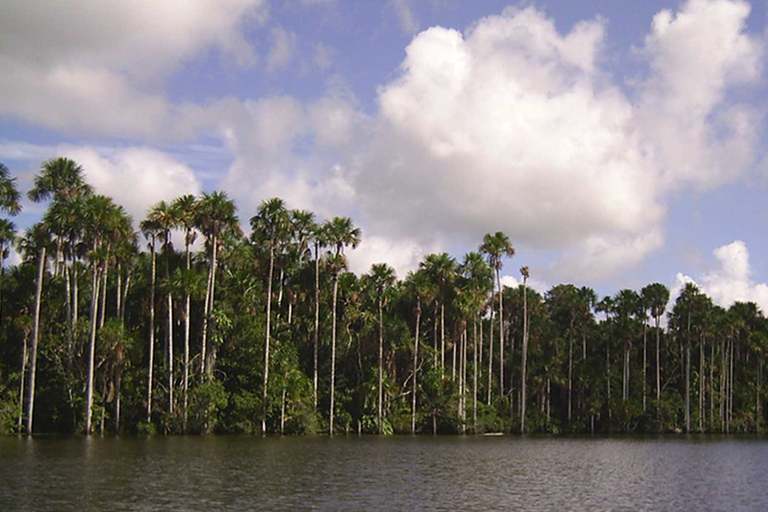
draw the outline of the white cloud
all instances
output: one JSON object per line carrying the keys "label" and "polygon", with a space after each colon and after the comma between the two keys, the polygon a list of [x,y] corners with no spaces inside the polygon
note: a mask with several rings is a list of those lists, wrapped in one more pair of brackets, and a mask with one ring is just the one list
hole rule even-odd
{"label": "white cloud", "polygon": [[153,149],[140,147],[119,149],[106,153],[87,147],[60,146],[57,150],[57,154],[74,160],[83,167],[87,180],[94,188],[97,193],[112,197],[116,203],[122,205],[132,217],[135,225],[145,218],[148,209],[161,200],[169,201],[183,194],[200,194],[201,187],[192,170],[164,153]]}
{"label": "white cloud", "polygon": [[282,27],[275,27],[270,33],[272,44],[267,59],[267,71],[274,72],[286,68],[294,58],[298,44],[298,38],[297,34]]}
{"label": "white cloud", "polygon": [[[603,61],[607,20],[599,18],[577,23],[568,33],[560,33],[552,20],[534,7],[506,9],[501,15],[482,18],[465,33],[438,27],[422,31],[408,46],[399,76],[379,89],[380,115],[375,124],[366,155],[352,164],[352,177],[366,219],[377,234],[421,240],[448,237],[460,243],[474,244],[487,232],[505,230],[516,245],[566,252],[562,259],[543,271],[548,279],[599,279],[625,271],[664,245],[663,226],[667,193],[682,186],[713,186],[746,170],[753,161],[760,118],[754,109],[731,101],[731,90],[759,80],[762,43],[744,33],[748,10],[742,2],[693,0],[682,5],[677,15],[658,15],[639,55],[650,63],[648,74],[630,94],[612,80]],[[693,98],[684,98],[688,82],[696,82],[701,75],[703,83],[692,84]],[[676,62],[686,63],[682,72]]]}
{"label": "white cloud", "polygon": [[422,245],[410,240],[392,240],[374,235],[369,237],[363,232],[362,242],[356,249],[348,251],[347,256],[350,269],[358,274],[369,272],[373,264],[384,263],[394,268],[399,279],[403,279],[409,271],[414,271],[418,269],[419,264],[427,254],[439,251],[438,246],[434,245],[427,250]]}
{"label": "white cloud", "polygon": [[216,48],[242,65],[252,65],[257,57],[239,29],[245,19],[261,20],[265,14],[265,0],[169,0],[161,2],[118,1],[103,3],[80,0],[64,3],[53,0],[33,2],[3,2],[0,6],[0,66],[3,70],[3,78],[0,82],[0,116],[15,118],[54,129],[126,136],[162,136],[171,109],[160,87],[166,77],[194,55],[208,48]]}
{"label": "white cloud", "polygon": [[321,43],[316,43],[314,50],[313,63],[316,68],[321,71],[326,71],[331,67],[333,62],[334,50],[328,45]]}
{"label": "white cloud", "polygon": [[701,290],[712,298],[715,303],[728,309],[735,301],[746,302],[755,302],[764,311],[768,311],[768,285],[755,282],[752,278],[752,271],[749,261],[749,252],[745,243],[738,239],[730,244],[719,247],[712,252],[718,262],[719,267],[696,280],[679,272],[676,277],[676,282],[672,289],[670,307],[686,283],[693,283],[698,285]]}

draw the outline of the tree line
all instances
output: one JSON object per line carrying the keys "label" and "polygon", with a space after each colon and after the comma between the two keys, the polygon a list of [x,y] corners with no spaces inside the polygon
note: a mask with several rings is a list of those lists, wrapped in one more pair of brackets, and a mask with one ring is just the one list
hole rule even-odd
{"label": "tree line", "polygon": [[[414,271],[399,279],[387,263],[377,263],[361,277],[347,270],[346,254],[361,242],[361,232],[348,217],[319,220],[312,212],[289,209],[281,198],[265,199],[249,219],[251,235],[245,237],[234,201],[221,191],[157,202],[137,224],[110,198],[97,194],[85,180],[83,168],[67,157],[44,161],[27,196],[46,208],[41,220],[20,235],[9,218],[0,218],[0,431],[7,433],[236,433],[273,434],[546,432],[550,433],[671,432],[760,432],[765,419],[763,363],[768,341],[768,323],[756,304],[736,302],[728,310],[716,305],[693,284],[687,284],[669,308],[670,290],[658,283],[600,298],[591,288],[561,283],[542,294],[528,287],[529,268],[520,267],[521,286],[503,287],[500,273],[516,252],[503,232],[486,234],[477,249],[457,259],[446,253],[428,254]],[[7,168],[0,163],[0,212],[11,217],[19,213],[21,196]],[[6,269],[5,262],[14,243],[24,262]]]}

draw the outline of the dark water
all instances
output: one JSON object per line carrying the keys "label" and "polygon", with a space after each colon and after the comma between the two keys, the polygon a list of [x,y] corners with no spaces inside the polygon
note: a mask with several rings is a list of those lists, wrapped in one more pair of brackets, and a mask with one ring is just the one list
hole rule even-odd
{"label": "dark water", "polygon": [[0,511],[23,510],[431,510],[768,510],[768,442],[763,440],[714,438],[622,439],[545,439],[509,437],[454,438],[309,438],[191,437],[187,438],[61,439],[33,439],[0,438]]}

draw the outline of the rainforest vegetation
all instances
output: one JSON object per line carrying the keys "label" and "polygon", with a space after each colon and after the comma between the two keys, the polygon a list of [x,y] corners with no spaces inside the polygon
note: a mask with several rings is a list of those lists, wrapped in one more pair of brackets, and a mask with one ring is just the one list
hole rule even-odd
{"label": "rainforest vegetation", "polygon": [[[528,286],[529,269],[522,265],[520,287],[502,287],[501,272],[508,273],[516,252],[504,232],[486,234],[476,250],[457,258],[445,253],[427,255],[415,271],[400,277],[383,261],[361,276],[347,271],[347,256],[364,236],[349,218],[318,219],[312,212],[290,210],[280,198],[265,199],[255,212],[240,212],[223,191],[171,198],[154,205],[143,219],[132,219],[111,198],[96,194],[78,164],[64,157],[43,162],[27,197],[46,209],[40,221],[21,234],[10,220],[20,211],[21,193],[8,169],[0,164],[0,244],[3,271],[0,281],[0,431],[7,433],[163,433],[344,434],[530,432],[568,433],[655,432],[760,432],[765,419],[763,362],[768,343],[768,323],[755,303],[735,303],[726,311],[690,283],[670,305],[670,290],[658,283],[600,298],[592,289],[571,284],[556,285],[542,295]],[[24,257],[21,265],[4,267],[12,246]]]}

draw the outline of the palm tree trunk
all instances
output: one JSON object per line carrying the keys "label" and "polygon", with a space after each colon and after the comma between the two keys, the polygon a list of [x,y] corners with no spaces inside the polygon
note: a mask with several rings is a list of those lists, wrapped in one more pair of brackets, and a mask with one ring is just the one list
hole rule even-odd
{"label": "palm tree trunk", "polygon": [[441,375],[444,374],[445,364],[445,307],[443,299],[441,297],[440,310],[440,326],[441,348],[440,354],[441,362]]}
{"label": "palm tree trunk", "polygon": [[318,351],[319,329],[319,249],[319,245],[315,243],[315,297],[314,295],[315,308],[313,341],[314,345],[313,376],[313,406],[316,411],[317,409],[318,395]]}
{"label": "palm tree trunk", "polygon": [[335,271],[333,281],[333,295],[332,302],[333,306],[332,315],[332,323],[331,370],[331,391],[330,402],[329,425],[329,435],[333,437],[335,397],[335,373],[336,351],[336,332],[337,314],[336,307],[337,303],[338,281],[338,272]]}
{"label": "palm tree trunk", "polygon": [[155,331],[155,298],[156,276],[156,254],[154,244],[154,236],[150,247],[151,253],[151,276],[150,297],[149,310],[150,314],[149,335],[149,358],[148,367],[147,414],[147,423],[151,422],[152,403],[153,391],[154,357]]}
{"label": "palm tree trunk", "polygon": [[379,337],[378,358],[378,409],[377,413],[378,427],[378,434],[383,435],[382,412],[383,388],[383,308],[381,295],[379,295],[378,302]]}
{"label": "palm tree trunk", "polygon": [[[659,423],[661,418],[660,414],[661,408],[660,395],[661,391],[660,378],[660,316],[656,315],[655,320],[656,334],[655,332],[656,344],[656,398],[657,420]],[[658,428],[661,428],[660,423]]]}
{"label": "palm tree trunk", "polygon": [[646,412],[647,402],[646,386],[647,372],[647,325],[646,321],[645,312],[643,314],[643,381],[642,385],[643,401],[643,411]]}
{"label": "palm tree trunk", "polygon": [[704,365],[705,361],[704,356],[704,340],[702,339],[699,346],[700,352],[700,366],[698,379],[699,383],[699,424],[698,426],[700,434],[703,431],[704,403],[704,384],[705,380],[704,375]]}
{"label": "palm tree trunk", "polygon": [[76,333],[76,327],[78,322],[79,312],[79,296],[78,273],[78,264],[77,257],[75,256],[72,263],[72,286],[73,290],[72,303],[72,327],[74,332]]}
{"label": "palm tree trunk", "polygon": [[200,374],[200,381],[203,382],[206,374],[207,344],[208,318],[208,314],[210,302],[211,281],[212,275],[210,264],[207,278],[206,291],[204,302],[203,324],[202,328],[201,347]]}
{"label": "palm tree trunk", "polygon": [[416,429],[417,397],[417,387],[418,365],[419,337],[421,310],[419,305],[416,315],[416,321],[414,339],[413,366],[412,397],[412,412],[411,431],[412,435],[415,435]]}
{"label": "palm tree trunk", "polygon": [[35,302],[35,307],[32,342],[30,358],[30,365],[26,423],[26,433],[28,437],[32,435],[35,389],[36,365],[38,343],[40,332],[40,318],[41,300],[44,272],[46,252],[45,247],[42,247],[39,254]]}
{"label": "palm tree trunk", "polygon": [[477,403],[478,381],[478,337],[477,314],[475,314],[473,321],[473,433],[477,434]]}
{"label": "palm tree trunk", "polygon": [[527,292],[526,281],[524,278],[523,287],[523,330],[521,380],[521,400],[520,404],[521,414],[521,434],[525,434],[526,404],[527,379],[526,374],[527,361],[528,339],[529,334],[528,329],[527,300]]}
{"label": "palm tree trunk", "polygon": [[685,365],[686,363],[685,384],[686,394],[685,407],[685,411],[686,433],[690,433],[690,343],[686,347],[686,358]]}
{"label": "palm tree trunk", "polygon": [[269,372],[269,359],[270,341],[271,319],[272,285],[274,266],[274,248],[271,244],[270,249],[270,259],[268,276],[266,304],[266,322],[265,345],[264,376],[262,395],[263,401],[262,428],[262,436],[267,433],[266,427],[267,407],[267,396]]}
{"label": "palm tree trunk", "polygon": [[500,388],[499,396],[503,398],[504,396],[504,326],[503,303],[503,291],[500,279],[500,271],[497,267],[496,271],[496,275],[498,287],[499,307],[499,352],[500,356],[499,371],[500,378],[499,382]]}
{"label": "palm tree trunk", "polygon": [[[191,297],[189,291],[186,291],[185,296],[184,325],[184,363],[183,386],[183,400],[182,423],[182,432],[187,433],[187,416],[188,400],[189,378],[190,335]],[[187,234],[185,238],[186,242],[185,255],[187,276],[191,269],[191,257],[189,247],[190,234],[188,228]]]}
{"label": "palm tree trunk", "polygon": [[[92,413],[93,399],[93,385],[95,366],[95,349],[97,325],[99,305],[99,297],[101,278],[98,264],[94,263],[93,268],[91,305],[91,321],[89,345],[88,368],[88,375],[86,395],[86,415],[85,432],[87,436],[91,434]],[[96,247],[93,248],[95,253]]]}
{"label": "palm tree trunk", "polygon": [[[174,368],[173,347],[173,299],[170,287],[170,251],[166,251],[165,266],[166,280],[169,286],[167,296],[167,356],[168,378],[168,390],[169,412],[172,416],[174,412],[174,399],[173,395],[174,385],[173,366]],[[165,239],[168,240],[168,234]]]}
{"label": "palm tree trunk", "polygon": [[490,406],[492,398],[492,377],[493,357],[494,325],[494,315],[495,311],[491,305],[490,331],[489,336],[488,365],[488,375],[487,398],[487,405]]}
{"label": "palm tree trunk", "polygon": [[22,433],[23,417],[24,390],[25,382],[25,374],[28,358],[28,331],[25,329],[23,340],[23,349],[21,371],[19,384],[20,388],[19,395],[19,402],[17,428],[18,435]]}
{"label": "palm tree trunk", "polygon": [[101,299],[99,318],[99,323],[98,327],[99,329],[103,328],[105,321],[106,302],[107,294],[107,288],[108,266],[109,268],[108,261],[103,264],[103,270],[101,278],[102,279],[100,301]]}
{"label": "palm tree trunk", "polygon": [[[214,235],[213,240],[213,248],[212,265],[211,282],[210,297],[208,314],[206,316],[207,319],[212,313],[214,309],[215,299],[215,290],[218,261],[218,236]],[[206,366],[206,370],[210,376],[212,375],[214,370],[217,353],[217,348],[215,344],[210,347],[207,355],[208,359]]]}

